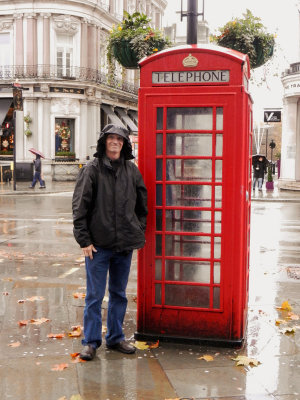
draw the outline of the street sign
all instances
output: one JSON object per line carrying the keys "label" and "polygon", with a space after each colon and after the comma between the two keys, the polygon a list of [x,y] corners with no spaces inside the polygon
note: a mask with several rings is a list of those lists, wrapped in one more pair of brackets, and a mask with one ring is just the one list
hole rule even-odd
{"label": "street sign", "polygon": [[21,111],[23,111],[23,102],[22,93],[22,89],[13,87],[13,96],[14,106],[14,110]]}
{"label": "street sign", "polygon": [[269,111],[264,111],[264,122],[268,123],[275,122],[281,122],[281,111],[277,110],[267,110]]}

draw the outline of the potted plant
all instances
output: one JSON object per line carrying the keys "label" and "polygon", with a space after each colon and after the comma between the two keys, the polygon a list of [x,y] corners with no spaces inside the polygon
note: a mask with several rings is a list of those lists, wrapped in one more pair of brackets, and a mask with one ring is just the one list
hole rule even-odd
{"label": "potted plant", "polygon": [[55,157],[56,161],[75,161],[75,153],[70,151],[59,151],[55,153]]}
{"label": "potted plant", "polygon": [[261,19],[253,16],[251,12],[247,10],[246,14],[243,14],[244,18],[237,18],[227,23],[221,28],[219,28],[220,34],[211,36],[211,41],[216,43],[221,46],[233,49],[248,55],[250,62],[250,67],[254,69],[264,64],[272,57],[275,43],[274,35],[266,32],[264,25],[261,23]]}
{"label": "potted plant", "polygon": [[274,184],[272,172],[272,166],[270,163],[268,166],[267,176],[266,189],[267,190],[273,190],[274,188]]}
{"label": "potted plant", "polygon": [[136,12],[131,15],[124,11],[124,18],[121,24],[113,27],[110,33],[107,50],[107,55],[110,66],[115,58],[124,68],[138,68],[138,62],[144,57],[150,55],[163,49],[170,45],[170,41],[164,38],[161,31],[154,29],[150,26],[150,19],[144,14]]}

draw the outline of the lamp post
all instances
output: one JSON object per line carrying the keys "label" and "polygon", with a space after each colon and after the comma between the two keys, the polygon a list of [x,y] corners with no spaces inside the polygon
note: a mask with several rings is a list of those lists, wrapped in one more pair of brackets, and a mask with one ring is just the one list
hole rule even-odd
{"label": "lamp post", "polygon": [[183,2],[183,0],[181,0],[181,22],[183,17],[187,17],[187,44],[197,44],[197,38],[198,20],[198,16],[201,15],[204,17],[204,0],[203,0],[202,7],[202,13],[198,13],[198,0],[187,0],[187,10],[186,12],[182,10]]}

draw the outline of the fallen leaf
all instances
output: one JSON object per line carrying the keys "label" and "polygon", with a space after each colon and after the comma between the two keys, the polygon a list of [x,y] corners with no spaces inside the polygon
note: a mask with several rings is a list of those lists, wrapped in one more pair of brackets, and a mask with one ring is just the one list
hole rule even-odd
{"label": "fallen leaf", "polygon": [[286,311],[291,311],[292,309],[292,308],[288,301],[284,301],[281,305],[280,307],[275,307],[278,309]]}
{"label": "fallen leaf", "polygon": [[54,367],[50,369],[53,371],[61,371],[65,369],[70,365],[66,363],[61,363],[63,364],[56,364],[53,366]]}
{"label": "fallen leaf", "polygon": [[71,329],[73,330],[68,333],[69,337],[77,337],[81,336],[82,330],[81,326],[72,326]]}
{"label": "fallen leaf", "polygon": [[49,322],[50,320],[51,319],[44,318],[40,318],[38,319],[32,319],[31,318],[30,323],[37,325],[39,325],[45,322]]}
{"label": "fallen leaf", "polygon": [[46,299],[42,296],[33,296],[29,298],[26,298],[26,301],[34,302],[35,301],[42,301]]}
{"label": "fallen leaf", "polygon": [[78,355],[78,357],[72,360],[71,363],[75,364],[76,363],[83,363],[87,361],[82,359],[79,357]]}
{"label": "fallen leaf", "polygon": [[9,347],[14,347],[12,348],[18,347],[22,344],[18,341],[19,342],[16,342],[8,344]]}
{"label": "fallen leaf", "polygon": [[20,299],[19,301],[18,299],[18,304],[26,303],[24,302],[27,300],[23,299]]}
{"label": "fallen leaf", "polygon": [[107,331],[107,326],[103,325],[102,326],[102,333],[106,333]]}
{"label": "fallen leaf", "polygon": [[39,278],[36,276],[27,276],[20,279],[25,280],[34,280]]}
{"label": "fallen leaf", "polygon": [[132,299],[134,302],[137,302],[137,296],[133,296]]}
{"label": "fallen leaf", "polygon": [[154,343],[150,343],[149,346],[150,349],[154,349],[159,347],[159,339],[158,341]]}
{"label": "fallen leaf", "polygon": [[83,299],[87,296],[86,295],[85,293],[81,293],[77,292],[78,293],[73,293],[73,297],[75,298],[79,298]]}
{"label": "fallen leaf", "polygon": [[286,321],[281,319],[277,319],[275,322],[275,326],[276,324],[277,326],[281,324],[285,324],[288,322]]}
{"label": "fallen leaf", "polygon": [[202,359],[208,362],[213,361],[214,359],[214,357],[210,355],[204,355],[204,356],[197,358],[201,360]]}
{"label": "fallen leaf", "polygon": [[295,314],[291,312],[289,312],[288,315],[287,319],[288,318],[294,320],[299,320],[299,315]]}
{"label": "fallen leaf", "polygon": [[286,327],[288,328],[284,328],[280,330],[281,333],[286,334],[291,334],[295,333],[295,328],[293,327]]}
{"label": "fallen leaf", "polygon": [[237,356],[236,358],[232,358],[232,360],[236,361],[236,366],[247,366],[251,365],[254,366],[258,366],[260,363],[261,362],[257,360],[252,358],[248,358],[247,356]]}
{"label": "fallen leaf", "polygon": [[134,344],[135,347],[140,350],[144,350],[149,349],[149,345],[146,343],[148,342],[136,341]]}
{"label": "fallen leaf", "polygon": [[27,320],[22,320],[18,321],[19,326],[25,326],[30,322]]}
{"label": "fallen leaf", "polygon": [[9,278],[3,278],[0,280],[7,282],[12,282],[13,280],[14,279],[7,277]]}
{"label": "fallen leaf", "polygon": [[78,353],[71,353],[70,355],[72,359],[71,363],[77,363],[86,362],[86,360],[82,360],[79,356],[80,356],[80,353],[76,352]]}
{"label": "fallen leaf", "polygon": [[71,400],[82,400],[82,398],[80,394],[75,394],[77,395],[72,395],[70,399]]}
{"label": "fallen leaf", "polygon": [[61,339],[65,337],[65,334],[63,333],[55,334],[51,333],[47,335],[48,338],[52,338]]}

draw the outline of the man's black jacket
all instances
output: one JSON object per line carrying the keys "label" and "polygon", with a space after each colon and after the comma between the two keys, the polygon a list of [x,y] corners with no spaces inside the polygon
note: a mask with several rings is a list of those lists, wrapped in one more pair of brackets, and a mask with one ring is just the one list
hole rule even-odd
{"label": "man's black jacket", "polygon": [[72,206],[73,210],[74,236],[81,247],[86,247],[92,244],[95,246],[112,249],[119,252],[131,250],[140,248],[144,246],[145,240],[144,234],[146,227],[147,205],[147,191],[140,172],[133,162],[122,159],[116,173],[112,167],[109,160],[105,156],[102,158],[96,158],[82,169],[78,176],[73,196]]}

